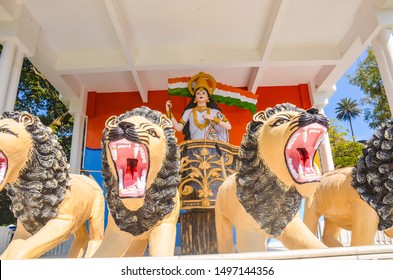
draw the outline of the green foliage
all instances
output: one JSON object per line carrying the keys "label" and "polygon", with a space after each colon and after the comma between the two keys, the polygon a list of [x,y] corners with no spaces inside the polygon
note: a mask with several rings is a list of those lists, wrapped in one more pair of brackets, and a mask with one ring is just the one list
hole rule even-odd
{"label": "green foliage", "polygon": [[58,92],[38,70],[33,66],[29,60],[25,58],[22,69],[17,99],[15,105],[15,110],[20,111],[27,111],[34,115],[38,116],[43,124],[49,126],[55,134],[59,137],[59,141],[63,148],[68,158],[69,158],[72,137],[73,117],[67,112],[67,108],[60,100]]}
{"label": "green foliage", "polygon": [[[59,97],[59,93],[49,82],[33,65],[27,58],[24,58],[18,90],[17,101],[16,99],[14,111],[26,111],[39,117],[42,123],[50,127],[55,134],[59,137],[59,141],[69,159],[72,138],[73,118],[68,112],[67,108],[61,101]],[[15,219],[12,213],[9,209],[10,201],[4,190],[0,194],[1,211],[0,218],[0,224],[5,224],[14,223]],[[2,51],[2,47],[0,44],[0,56]]]}
{"label": "green foliage", "polygon": [[372,49],[370,47],[367,51],[367,57],[358,63],[358,67],[354,74],[349,77],[349,82],[353,85],[359,87],[366,97],[361,99],[361,104],[367,106],[364,110],[364,117],[370,128],[374,129],[378,127],[386,120],[391,117],[390,111],[386,94],[380,74],[378,66]]}
{"label": "green foliage", "polygon": [[362,152],[364,145],[360,143],[356,142],[349,141],[345,139],[347,135],[347,131],[344,131],[343,127],[337,124],[337,119],[330,119],[330,126],[328,132],[332,150],[333,161],[336,168],[348,167],[353,166],[357,163],[358,159]]}
{"label": "green foliage", "polygon": [[[33,65],[27,58],[24,58],[21,73],[20,82],[18,88],[18,93],[14,109],[18,111],[26,111],[34,115],[38,116],[43,124],[51,127],[55,134],[59,137],[59,141],[69,159],[71,145],[73,124],[73,117],[69,114],[66,106],[61,102],[59,93],[49,82]],[[0,44],[0,56],[2,51],[2,47]]]}
{"label": "green foliage", "polygon": [[346,138],[348,133],[348,130],[342,131],[345,129],[340,125],[338,124],[338,120],[336,119],[330,119],[329,122],[330,122],[330,126],[328,132],[330,142],[332,146],[333,146],[340,141],[345,141]]}
{"label": "green foliage", "polygon": [[364,145],[358,142],[344,141],[339,141],[336,145],[332,147],[333,160],[335,165],[336,169],[340,168],[345,167],[355,166],[358,161],[358,158],[361,154],[364,147]]}

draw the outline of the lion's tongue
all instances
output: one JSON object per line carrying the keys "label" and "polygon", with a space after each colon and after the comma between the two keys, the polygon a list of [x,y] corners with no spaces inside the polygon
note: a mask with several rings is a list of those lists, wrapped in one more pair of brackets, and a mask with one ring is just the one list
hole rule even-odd
{"label": "lion's tongue", "polygon": [[293,177],[299,182],[304,182],[314,180],[318,180],[320,176],[320,172],[318,166],[313,161],[314,156],[317,149],[321,143],[327,128],[325,128],[319,124],[310,124],[300,129],[292,135],[288,142],[285,153],[288,167]]}
{"label": "lion's tongue", "polygon": [[315,172],[311,165],[311,162],[310,157],[306,149],[304,148],[298,148],[297,151],[298,151],[300,156],[299,161],[299,169],[302,169],[303,172],[299,172],[300,175],[300,173],[309,174],[315,174]]}
{"label": "lion's tongue", "polygon": [[137,169],[138,159],[131,158],[127,158],[127,165],[125,173],[123,178],[125,187],[126,186],[128,186],[132,185],[132,184],[138,176],[137,172],[139,171]]}

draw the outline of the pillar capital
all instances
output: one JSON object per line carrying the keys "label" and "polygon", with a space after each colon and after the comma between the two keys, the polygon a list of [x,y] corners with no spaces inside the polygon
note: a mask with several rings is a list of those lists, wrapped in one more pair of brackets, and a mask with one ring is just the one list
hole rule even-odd
{"label": "pillar capital", "polygon": [[336,90],[335,84],[330,90],[317,90],[311,85],[310,84],[310,89],[312,106],[313,106],[321,110],[328,105],[329,101],[329,99]]}

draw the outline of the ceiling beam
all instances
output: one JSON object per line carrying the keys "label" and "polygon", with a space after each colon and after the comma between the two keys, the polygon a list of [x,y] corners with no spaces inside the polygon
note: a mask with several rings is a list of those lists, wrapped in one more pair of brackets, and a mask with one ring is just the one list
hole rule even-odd
{"label": "ceiling beam", "polygon": [[40,36],[36,49],[35,55],[29,59],[32,63],[59,92],[62,96],[61,98],[67,106],[69,101],[76,98],[80,98],[80,88],[76,87],[76,85],[70,86],[57,72],[53,65],[57,64],[56,63],[56,56],[52,49],[48,45],[45,40],[42,36]]}
{"label": "ceiling beam", "polygon": [[[23,4],[10,7],[8,5],[4,6],[1,4],[3,11],[0,10],[1,15],[0,22],[1,20],[0,37],[2,41],[12,41],[18,46],[18,50],[22,51],[25,56],[30,57],[34,55],[38,39],[40,32],[40,26],[31,13]],[[2,18],[5,18],[5,21],[1,21]]]}
{"label": "ceiling beam", "polygon": [[[74,53],[64,53],[57,56],[56,65],[56,70],[61,75],[70,74],[93,73],[109,72],[138,71],[157,70],[155,71],[184,69],[221,67],[223,68],[246,67],[250,67],[261,68],[260,54],[259,50],[194,50],[151,50],[143,49],[138,52],[138,58],[133,67],[124,61],[124,56],[123,51],[99,52],[89,51]],[[307,65],[336,65],[341,58],[341,53],[339,48],[311,48],[287,47],[285,48],[275,48],[271,53],[270,59],[262,65],[265,67],[270,66]]]}
{"label": "ceiling beam", "polygon": [[106,52],[102,51],[98,52],[97,51],[87,50],[89,51],[74,53],[76,52],[68,53],[63,53],[58,55],[56,63],[56,69],[61,75],[66,74],[93,73],[97,73],[110,71],[114,72],[119,71],[130,71],[132,70],[128,63],[125,61],[123,52],[122,50],[110,51]]}
{"label": "ceiling beam", "polygon": [[259,61],[259,51],[256,49],[243,49],[238,50],[218,49],[171,49],[173,50],[165,49],[154,50],[150,49],[142,49],[138,51],[138,58],[135,64],[136,69],[155,69],[160,70],[169,67],[175,67],[182,69],[185,67],[194,66],[199,68],[211,65],[226,67],[242,67],[257,66]]}
{"label": "ceiling beam", "polygon": [[327,89],[331,89],[335,84],[345,73],[349,68],[358,58],[365,49],[371,44],[371,40],[376,37],[381,29],[378,19],[378,12],[369,1],[364,0],[355,13],[353,23],[338,47],[340,50],[341,56],[337,63],[334,67],[323,67],[320,72],[316,77],[314,81],[317,90],[323,91]]}
{"label": "ceiling beam", "polygon": [[128,34],[130,34],[129,30],[126,30],[126,26],[122,11],[119,5],[119,0],[105,0],[105,4],[109,15],[118,38],[122,47],[123,52],[129,65],[131,69],[132,76],[136,84],[142,100],[144,102],[148,102],[148,93],[144,85],[138,72],[135,68],[134,58],[133,53],[133,48],[131,44],[131,40]]}
{"label": "ceiling beam", "polygon": [[284,18],[288,8],[290,1],[288,0],[281,0],[279,1],[274,1],[274,5],[270,13],[269,21],[267,27],[264,31],[262,42],[260,48],[261,52],[262,52],[261,56],[260,65],[253,70],[248,83],[248,90],[255,93],[258,87],[263,73],[264,67],[269,58],[274,46],[274,43],[278,35],[279,28]]}
{"label": "ceiling beam", "polygon": [[90,73],[125,71],[166,70],[171,69],[198,68],[202,66],[207,68],[220,66],[225,67],[255,67],[259,65],[259,61],[258,50],[199,50],[178,50],[149,50],[143,49],[138,52],[138,62],[131,67],[124,59],[123,51],[99,52],[89,51],[74,53],[64,53],[58,56],[56,64],[56,70],[61,74]]}
{"label": "ceiling beam", "polygon": [[341,57],[341,52],[339,48],[335,47],[295,47],[277,47],[272,50],[269,61],[264,64],[277,66],[278,65],[294,65],[298,64],[305,65],[330,65],[337,64]]}

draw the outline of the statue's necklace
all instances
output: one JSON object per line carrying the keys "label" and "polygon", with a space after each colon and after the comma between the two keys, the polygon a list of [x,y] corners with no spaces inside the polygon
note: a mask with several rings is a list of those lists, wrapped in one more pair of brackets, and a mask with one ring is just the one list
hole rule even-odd
{"label": "statue's necklace", "polygon": [[194,123],[200,130],[204,130],[209,124],[210,121],[205,119],[204,123],[199,123],[197,116],[197,111],[200,112],[207,111],[207,114],[210,114],[210,108],[208,107],[202,106],[204,107],[197,107],[199,106],[195,107],[192,110],[193,115]]}

